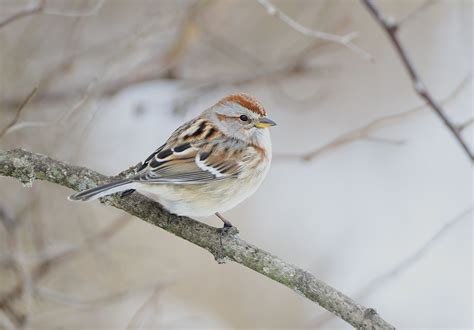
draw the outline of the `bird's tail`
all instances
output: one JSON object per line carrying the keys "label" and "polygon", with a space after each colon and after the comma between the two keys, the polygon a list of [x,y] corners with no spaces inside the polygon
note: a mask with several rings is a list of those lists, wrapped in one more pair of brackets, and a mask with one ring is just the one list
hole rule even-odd
{"label": "bird's tail", "polygon": [[115,193],[128,190],[134,188],[135,183],[128,179],[118,181],[99,186],[79,192],[72,195],[67,198],[70,200],[87,201],[96,199],[105,196]]}

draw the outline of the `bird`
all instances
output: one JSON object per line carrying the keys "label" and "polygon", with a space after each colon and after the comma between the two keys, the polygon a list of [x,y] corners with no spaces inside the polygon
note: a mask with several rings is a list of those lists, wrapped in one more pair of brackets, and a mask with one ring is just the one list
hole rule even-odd
{"label": "bird", "polygon": [[223,217],[221,213],[231,209],[255,193],[268,173],[272,157],[272,147],[269,128],[277,124],[267,117],[267,111],[255,97],[240,92],[225,97],[193,119],[183,124],[173,132],[166,142],[153,152],[142,164],[131,177],[119,180],[82,191],[69,196],[70,200],[87,201],[121,192],[123,196],[137,191],[157,201],[170,212],[179,216],[198,217],[210,216],[214,214],[224,222],[224,228],[232,227],[232,223]]}

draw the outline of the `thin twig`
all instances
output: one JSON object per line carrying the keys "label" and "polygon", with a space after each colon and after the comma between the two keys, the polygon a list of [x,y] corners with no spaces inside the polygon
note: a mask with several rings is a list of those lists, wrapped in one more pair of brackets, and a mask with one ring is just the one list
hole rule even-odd
{"label": "thin twig", "polygon": [[[122,217],[118,220],[107,226],[96,234],[86,239],[83,243],[63,250],[61,252],[50,255],[45,258],[40,258],[39,262],[27,273],[32,282],[37,282],[49,273],[52,265],[56,265],[60,263],[68,260],[84,251],[84,248],[102,244],[116,235],[130,221],[130,217]],[[9,291],[0,296],[0,310],[8,311],[12,311],[12,305],[16,299],[25,292],[25,286],[20,282]],[[2,153],[0,150],[0,159]],[[17,260],[13,257],[14,262]],[[30,288],[34,291],[34,287]]]}
{"label": "thin twig", "polygon": [[472,162],[474,162],[474,155],[470,150],[453,123],[447,118],[439,104],[435,100],[422,81],[413,64],[409,58],[407,53],[400,41],[397,33],[400,26],[385,17],[375,5],[372,0],[362,0],[369,11],[374,17],[381,27],[384,29],[395,49],[411,79],[415,92],[425,101],[438,116],[444,124],[453,135]]}
{"label": "thin twig", "polygon": [[16,131],[22,130],[26,128],[33,128],[50,126],[53,123],[49,122],[26,121],[22,121],[14,124],[7,129],[5,131],[2,137],[6,135],[10,134]]}
{"label": "thin twig", "polygon": [[458,131],[461,132],[468,127],[474,123],[474,118],[470,118],[470,119],[463,123],[457,126]]}
{"label": "thin twig", "polygon": [[174,112],[181,114],[186,112],[191,105],[196,103],[200,98],[204,97],[217,88],[224,86],[231,86],[235,88],[239,88],[244,85],[260,83],[272,80],[286,79],[293,76],[309,74],[318,69],[307,64],[310,55],[314,52],[330,44],[327,42],[315,42],[310,45],[297,54],[291,57],[291,59],[281,65],[274,66],[270,69],[266,67],[266,64],[250,53],[236,46],[224,38],[213,33],[203,28],[204,35],[207,41],[218,50],[225,54],[232,57],[236,54],[238,59],[248,65],[253,67],[251,72],[240,77],[234,77],[202,83],[196,82],[186,92],[182,93],[174,103]]}
{"label": "thin twig", "polygon": [[[238,87],[252,83],[257,83],[271,79],[282,79],[297,75],[310,73],[318,69],[307,64],[308,60],[313,53],[331,44],[332,43],[316,41],[294,56],[286,63],[275,67],[269,68],[255,56],[234,45],[225,38],[220,36],[200,25],[199,30],[202,36],[202,40],[209,42],[212,47],[236,59],[254,67],[248,74],[238,77],[230,77],[226,79],[219,79],[209,82],[209,78],[205,81],[190,80],[191,90],[180,96],[175,106],[175,112],[185,112],[191,103],[195,103],[196,99],[204,96],[218,87],[224,85]],[[144,61],[132,70],[121,77],[98,88],[100,96],[110,97],[130,86],[144,82],[163,79],[179,79],[173,69],[186,48],[180,40],[175,42],[164,55],[154,56]],[[69,98],[82,91],[66,91],[45,93],[41,94],[41,101],[58,102]],[[74,58],[70,58],[54,69],[45,80],[46,84],[58,75],[73,62]],[[182,31],[187,30],[186,26],[190,19],[194,21],[194,30],[197,24],[193,6],[188,18],[183,21]],[[19,100],[11,98],[3,101],[4,106],[8,108],[17,108]],[[185,45],[196,39],[182,36],[177,36],[186,40]],[[211,3],[202,1],[195,4],[203,6]],[[181,50],[176,51],[177,47]],[[18,129],[24,128],[20,126]]]}
{"label": "thin twig", "polygon": [[10,123],[0,131],[0,139],[16,124],[20,118],[21,113],[22,111],[35,95],[38,89],[36,86],[19,106],[16,111],[14,117]]}
{"label": "thin twig", "polygon": [[433,0],[427,0],[419,6],[417,8],[398,20],[398,21],[397,25],[400,26],[408,21],[412,19],[424,11],[429,7],[433,5],[439,1]]}
{"label": "thin twig", "polygon": [[[313,150],[300,155],[298,154],[292,154],[276,153],[274,156],[275,159],[300,159],[306,161],[310,161],[326,152],[330,151],[361,139],[370,137],[370,134],[379,129],[396,123],[417,113],[428,106],[426,105],[421,105],[411,109],[395,114],[379,118],[361,127],[344,134],[327,143],[324,145]],[[445,105],[455,98],[472,79],[472,75],[470,72],[440,103],[441,105]]]}
{"label": "thin twig", "polygon": [[388,145],[398,146],[401,145],[405,143],[405,140],[403,140],[399,139],[399,140],[385,138],[368,135],[367,136],[362,138],[366,140],[367,141],[383,144]]}
{"label": "thin twig", "polygon": [[15,21],[20,19],[40,12],[44,9],[46,2],[46,0],[40,0],[37,5],[31,8],[22,10],[15,14],[0,22],[0,28],[2,28],[7,25]]}
{"label": "thin twig", "polygon": [[[142,323],[141,325],[140,319],[143,317],[142,316],[150,306],[154,305],[155,307],[159,300],[160,299],[158,299],[161,293],[162,293],[163,287],[162,285],[157,285],[152,292],[148,299],[146,299],[143,303],[133,315],[130,320],[126,328],[127,330],[131,330],[144,327]],[[156,314],[153,310],[153,315]]]}
{"label": "thin twig", "polygon": [[[124,198],[114,196],[104,197],[101,201],[107,205],[113,206],[180,237],[210,252],[219,261],[231,260],[257,272],[268,278],[284,285],[331,312],[355,327],[363,329],[394,329],[394,327],[382,319],[374,309],[364,307],[303,269],[298,268],[267,252],[247,242],[239,237],[236,229],[230,230],[223,238],[224,250],[219,243],[220,237],[219,228],[215,228],[198,221],[185,217],[179,217],[168,212],[158,203],[151,200],[140,194],[134,194]],[[9,151],[0,151],[0,175],[16,178],[22,182],[31,182],[36,179],[44,180],[76,190],[81,190],[96,186],[102,183],[108,182],[112,179],[86,168],[74,166],[53,159],[49,157],[17,149]],[[11,292],[0,300],[0,305],[5,304],[5,300],[19,293]],[[37,277],[42,271],[36,267],[35,273]]]}
{"label": "thin twig", "polygon": [[473,207],[471,206],[455,217],[447,222],[413,253],[386,272],[376,277],[363,287],[355,296],[359,299],[364,298],[385,284],[385,283],[409,268],[422,258],[451,228],[465,219],[471,219],[468,215],[472,213]]}
{"label": "thin twig", "polygon": [[0,222],[5,228],[7,232],[12,232],[16,226],[17,222],[16,221],[10,214],[5,207],[1,204],[0,205]]}
{"label": "thin twig", "polygon": [[17,328],[13,322],[9,319],[7,315],[5,315],[2,313],[0,313],[0,328],[3,329],[8,330],[12,330],[17,329]]}
{"label": "thin twig", "polygon": [[266,9],[268,14],[276,17],[293,29],[298,32],[309,37],[337,43],[345,47],[367,60],[373,61],[372,56],[367,52],[354,44],[352,41],[358,36],[358,32],[352,32],[346,35],[342,36],[331,34],[324,32],[315,30],[305,27],[282,11],[274,5],[268,0],[257,0],[259,4],[263,6]]}
{"label": "thin twig", "polygon": [[57,248],[53,251],[44,250],[39,253],[38,262],[37,268],[46,263],[56,263],[60,260],[64,260],[69,258],[81,252],[85,251],[85,248],[92,249],[98,245],[100,245],[114,237],[118,233],[125,228],[125,226],[129,223],[131,218],[128,216],[122,216],[111,224],[99,232],[91,236],[86,238],[82,243],[75,245],[71,246],[67,246],[59,250]]}
{"label": "thin twig", "polygon": [[5,316],[5,318],[9,320],[11,324],[14,324],[14,329],[22,329],[25,322],[25,320],[24,316],[20,314],[10,305],[6,305],[2,307],[3,313]]}
{"label": "thin twig", "polygon": [[[449,230],[467,217],[473,211],[473,207],[471,206],[460,214],[446,223],[438,230],[424,243],[413,253],[395,265],[389,270],[377,276],[368,283],[355,295],[357,299],[363,299],[378,290],[391,280],[392,280],[418,262]],[[322,317],[320,317],[311,326],[315,328],[323,328],[324,325],[334,317],[328,313]]]}
{"label": "thin twig", "polygon": [[0,306],[0,308],[4,313],[7,318],[19,328],[27,327],[28,316],[30,315],[31,299],[31,277],[26,269],[26,265],[22,256],[19,252],[18,245],[17,231],[15,230],[17,227],[18,221],[12,217],[2,205],[0,205],[0,219],[6,230],[9,257],[8,262],[5,266],[13,270],[19,278],[19,285],[23,288],[22,293],[24,299],[26,312],[24,313],[17,311],[15,307],[11,304]]}
{"label": "thin twig", "polygon": [[73,17],[84,17],[93,16],[97,15],[106,2],[106,0],[94,0],[92,8],[89,9],[85,11],[65,10],[56,10],[53,8],[46,8],[43,10],[45,14],[56,15],[60,16]]}
{"label": "thin twig", "polygon": [[46,287],[38,286],[35,287],[35,294],[43,298],[63,305],[68,307],[72,307],[80,309],[92,309],[100,307],[105,303],[116,301],[122,301],[128,297],[141,291],[145,292],[149,292],[159,286],[163,286],[168,284],[168,282],[161,279],[153,283],[134,288],[128,288],[109,294],[109,295],[86,299],[76,298],[55,290]]}
{"label": "thin twig", "polygon": [[136,287],[129,287],[119,291],[114,292],[110,294],[94,298],[77,298],[67,294],[41,286],[37,286],[35,289],[35,294],[40,298],[62,305],[63,308],[57,308],[53,311],[41,313],[36,313],[31,320],[37,324],[43,320],[50,320],[60,316],[64,307],[65,308],[74,308],[84,310],[92,310],[97,313],[101,308],[105,308],[109,304],[116,302],[123,302],[127,299],[136,297],[139,294],[148,293],[159,286],[163,287],[169,284],[170,280],[165,278],[157,280],[152,283],[147,284]]}

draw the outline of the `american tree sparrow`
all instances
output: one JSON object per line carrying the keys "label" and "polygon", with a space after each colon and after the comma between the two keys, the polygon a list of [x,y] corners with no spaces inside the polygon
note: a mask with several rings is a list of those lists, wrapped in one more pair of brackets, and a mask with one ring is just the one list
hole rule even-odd
{"label": "american tree sparrow", "polygon": [[206,216],[215,214],[223,221],[226,228],[232,225],[218,213],[229,210],[253,194],[260,185],[268,172],[272,156],[271,140],[268,127],[276,125],[273,121],[267,118],[267,113],[261,104],[254,98],[245,94],[235,94],[224,98],[195,118],[179,127],[166,142],[148,157],[133,177],[92,188],[72,195],[68,199],[86,201],[119,192],[127,194],[136,190],[156,200],[172,213],[185,216]]}

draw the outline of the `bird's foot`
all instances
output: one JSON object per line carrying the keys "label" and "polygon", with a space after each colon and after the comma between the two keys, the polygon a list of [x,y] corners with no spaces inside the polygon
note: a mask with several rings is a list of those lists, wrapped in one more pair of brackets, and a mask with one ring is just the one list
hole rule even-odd
{"label": "bird's foot", "polygon": [[225,252],[224,248],[223,239],[226,235],[231,234],[236,234],[238,233],[238,229],[232,225],[232,223],[223,217],[220,213],[216,213],[216,216],[220,218],[224,223],[223,227],[218,229],[219,234],[220,233],[219,237],[220,247],[220,251],[216,259],[219,263],[225,263]]}

